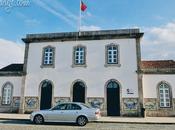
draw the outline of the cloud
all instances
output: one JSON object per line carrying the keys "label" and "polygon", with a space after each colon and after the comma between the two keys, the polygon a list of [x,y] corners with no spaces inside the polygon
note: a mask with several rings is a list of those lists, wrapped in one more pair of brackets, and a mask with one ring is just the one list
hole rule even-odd
{"label": "cloud", "polygon": [[1,39],[0,37],[0,58],[1,56],[0,60],[1,58],[0,63],[0,68],[1,68],[10,64],[15,63],[23,63],[24,55],[24,44],[16,43],[5,39]]}
{"label": "cloud", "polygon": [[145,33],[144,37],[142,41],[141,47],[142,53],[142,59],[153,59],[153,60],[157,59],[161,60],[160,59],[164,60],[165,59],[174,59],[175,61],[175,50],[174,52],[175,46],[175,22],[170,22],[172,23],[168,23],[165,25],[158,27],[144,28],[144,33]]}
{"label": "cloud", "polygon": [[[49,12],[54,15],[63,20],[68,24],[73,27],[75,27],[75,26],[74,22],[71,21],[73,20],[67,17],[57,9],[60,9],[58,8],[59,7],[55,8],[49,6],[53,4],[51,4],[52,2],[48,2],[51,3],[49,4],[40,0],[35,0],[37,1],[34,1],[37,5],[41,7],[45,10]],[[61,7],[64,8],[65,13],[67,11],[68,13],[68,10],[65,9],[67,8]]]}
{"label": "cloud", "polygon": [[69,11],[60,1],[55,0],[51,2],[49,1],[51,0],[46,0],[44,1],[48,4],[46,5],[50,5],[53,9],[58,11],[63,14],[64,14],[64,16],[71,19],[72,21],[72,19],[76,21],[77,21],[79,17],[73,13],[71,12],[73,11]]}
{"label": "cloud", "polygon": [[101,27],[93,25],[89,25],[91,26],[81,26],[81,31],[90,31],[101,30]]}

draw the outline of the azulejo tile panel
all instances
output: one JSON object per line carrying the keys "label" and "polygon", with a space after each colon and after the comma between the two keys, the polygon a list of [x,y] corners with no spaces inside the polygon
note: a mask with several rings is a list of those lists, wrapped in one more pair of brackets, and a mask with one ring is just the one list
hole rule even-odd
{"label": "azulejo tile panel", "polygon": [[38,103],[38,97],[25,97],[25,108],[30,109],[37,109]]}
{"label": "azulejo tile panel", "polygon": [[102,109],[104,108],[104,98],[100,98],[96,97],[98,98],[88,98],[88,102],[92,107]]}
{"label": "azulejo tile panel", "polygon": [[157,99],[151,98],[147,99],[143,99],[145,100],[145,109],[148,110],[157,110]]}
{"label": "azulejo tile panel", "polygon": [[132,110],[136,111],[138,108],[138,99],[136,98],[124,98],[123,101],[123,109],[126,111],[134,111]]}
{"label": "azulejo tile panel", "polygon": [[54,103],[55,105],[59,103],[65,102],[69,102],[70,101],[70,97],[55,97],[54,99]]}
{"label": "azulejo tile panel", "polygon": [[20,107],[20,97],[13,97],[13,107]]}

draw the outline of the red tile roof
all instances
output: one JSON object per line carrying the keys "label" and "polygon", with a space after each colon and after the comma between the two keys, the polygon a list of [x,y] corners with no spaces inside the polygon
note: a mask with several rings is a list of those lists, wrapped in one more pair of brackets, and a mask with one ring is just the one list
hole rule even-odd
{"label": "red tile roof", "polygon": [[175,61],[171,60],[157,60],[153,61],[142,61],[141,64],[141,68],[144,69],[149,69],[158,68],[162,69],[169,68],[175,68]]}

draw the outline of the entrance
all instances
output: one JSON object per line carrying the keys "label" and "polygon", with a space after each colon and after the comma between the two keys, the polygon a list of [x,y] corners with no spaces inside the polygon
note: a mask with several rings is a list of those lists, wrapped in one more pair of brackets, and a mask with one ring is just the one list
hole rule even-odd
{"label": "entrance", "polygon": [[52,85],[50,81],[44,81],[42,84],[41,89],[41,93],[40,106],[40,110],[49,109],[51,108],[52,100]]}
{"label": "entrance", "polygon": [[80,82],[76,82],[73,86],[73,102],[80,102],[85,103],[85,87],[84,83]]}
{"label": "entrance", "polygon": [[107,115],[110,116],[120,116],[120,89],[119,84],[114,81],[112,81],[108,83],[107,88]]}

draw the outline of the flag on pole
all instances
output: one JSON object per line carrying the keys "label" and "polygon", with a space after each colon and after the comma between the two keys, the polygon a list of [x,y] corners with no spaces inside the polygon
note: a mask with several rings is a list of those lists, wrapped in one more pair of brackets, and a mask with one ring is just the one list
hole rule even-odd
{"label": "flag on pole", "polygon": [[84,12],[85,11],[87,7],[86,4],[83,3],[83,1],[81,1],[81,8],[80,6],[82,12],[83,11]]}

